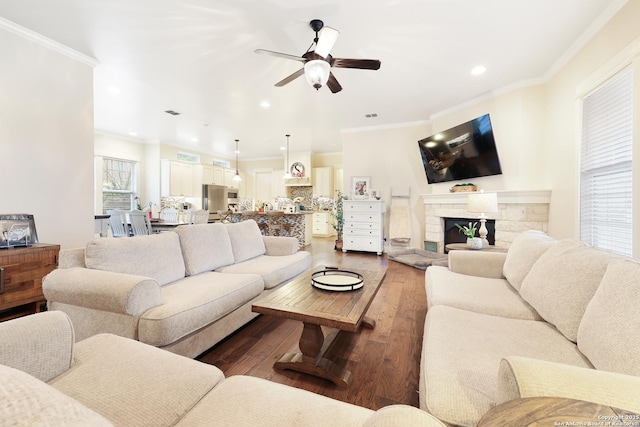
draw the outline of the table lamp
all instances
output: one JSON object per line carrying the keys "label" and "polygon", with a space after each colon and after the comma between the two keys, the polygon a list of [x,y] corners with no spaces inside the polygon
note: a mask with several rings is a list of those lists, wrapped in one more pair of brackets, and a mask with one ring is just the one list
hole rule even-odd
{"label": "table lamp", "polygon": [[467,211],[480,213],[479,219],[481,224],[479,231],[479,237],[481,238],[483,247],[488,247],[489,245],[487,238],[488,231],[486,227],[486,222],[487,218],[485,214],[499,211],[498,210],[497,195],[495,192],[489,193],[485,193],[483,189],[479,192],[471,193],[468,194],[467,205]]}

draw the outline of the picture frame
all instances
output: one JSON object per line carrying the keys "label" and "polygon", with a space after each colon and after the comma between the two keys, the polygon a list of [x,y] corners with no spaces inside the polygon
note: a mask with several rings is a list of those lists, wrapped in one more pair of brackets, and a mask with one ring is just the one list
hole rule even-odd
{"label": "picture frame", "polygon": [[20,247],[29,246],[39,243],[33,214],[0,214],[0,248]]}
{"label": "picture frame", "polygon": [[351,191],[353,195],[354,200],[365,200],[369,198],[370,184],[371,180],[370,176],[352,176],[351,185]]}
{"label": "picture frame", "polygon": [[369,195],[371,199],[374,199],[379,200],[381,196],[379,190],[375,189],[370,189],[369,191]]}

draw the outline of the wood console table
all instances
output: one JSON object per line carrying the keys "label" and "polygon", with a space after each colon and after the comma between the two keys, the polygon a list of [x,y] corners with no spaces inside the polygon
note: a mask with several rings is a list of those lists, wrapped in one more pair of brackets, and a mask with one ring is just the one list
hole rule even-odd
{"label": "wood console table", "polygon": [[52,244],[35,244],[31,246],[0,249],[0,321],[6,320],[28,314],[39,312],[41,303],[45,300],[42,290],[42,278],[57,267],[60,246]]}

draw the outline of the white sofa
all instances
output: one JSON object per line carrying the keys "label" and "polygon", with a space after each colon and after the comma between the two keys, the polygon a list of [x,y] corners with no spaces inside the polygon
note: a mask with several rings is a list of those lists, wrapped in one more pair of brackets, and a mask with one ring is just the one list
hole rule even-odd
{"label": "white sofa", "polygon": [[226,378],[218,368],[129,339],[109,334],[98,334],[75,344],[73,325],[64,313],[55,310],[0,323],[0,425],[47,426],[124,426],[129,427],[186,426],[295,426],[320,427],[359,426],[378,427],[409,426],[444,427],[439,421],[417,408],[401,405],[393,405],[374,411],[295,388],[248,376],[234,376]]}
{"label": "white sofa", "polygon": [[292,237],[262,236],[255,220],[236,223],[224,224],[220,223],[192,225],[177,227],[176,231],[128,238],[100,238],[91,242],[83,249],[61,251],[59,267],[44,278],[43,290],[49,309],[65,311],[75,325],[76,340],[81,340],[99,333],[111,333],[136,340],[193,358],[205,351],[256,316],[250,309],[254,301],[310,267],[312,258],[308,252],[298,250],[298,240]]}
{"label": "white sofa", "polygon": [[449,425],[475,426],[484,413],[496,404],[519,397],[556,396],[590,401],[640,413],[640,268],[639,263],[585,245],[573,239],[555,240],[539,231],[527,231],[517,237],[506,254],[475,251],[450,251],[448,267],[429,267],[424,274],[428,306],[424,331],[420,381],[420,407]]}

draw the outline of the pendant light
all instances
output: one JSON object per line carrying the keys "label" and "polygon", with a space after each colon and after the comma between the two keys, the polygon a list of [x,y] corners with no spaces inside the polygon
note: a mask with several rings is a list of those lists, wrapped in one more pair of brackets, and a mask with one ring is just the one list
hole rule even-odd
{"label": "pendant light", "polygon": [[290,135],[286,134],[287,141],[286,150],[286,154],[285,173],[282,179],[291,179],[292,175],[290,174],[289,165],[289,139]]}
{"label": "pendant light", "polygon": [[236,145],[235,149],[236,161],[236,171],[234,176],[232,179],[232,180],[237,182],[242,181],[242,179],[240,175],[239,176],[238,163],[238,158],[239,150],[238,145],[239,141],[237,138],[235,141]]}

